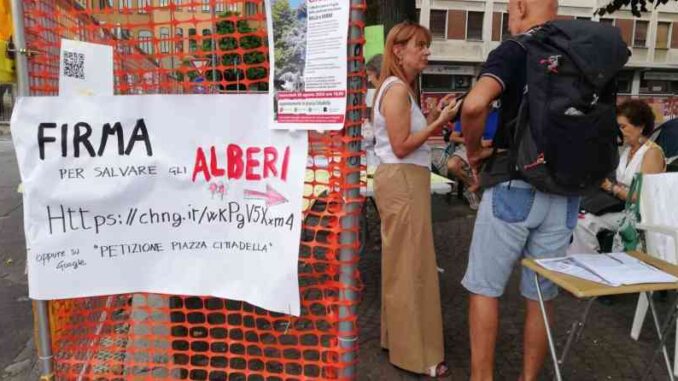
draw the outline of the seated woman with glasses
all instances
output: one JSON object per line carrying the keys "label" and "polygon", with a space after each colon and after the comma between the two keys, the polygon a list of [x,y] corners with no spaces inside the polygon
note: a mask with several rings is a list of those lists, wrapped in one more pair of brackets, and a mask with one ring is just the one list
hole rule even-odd
{"label": "seated woman with glasses", "polygon": [[[603,190],[622,201],[626,200],[630,186],[636,173],[651,174],[664,172],[666,167],[664,154],[661,148],[649,139],[654,129],[655,116],[651,107],[645,101],[635,99],[626,101],[617,107],[617,121],[623,137],[625,147],[622,152],[616,173],[615,180],[606,179],[601,186]],[[590,213],[586,213],[581,216],[574,231],[573,241],[567,253],[576,254],[597,253],[600,249],[597,234],[603,230],[617,230],[624,216],[623,211],[615,211],[597,215]]]}

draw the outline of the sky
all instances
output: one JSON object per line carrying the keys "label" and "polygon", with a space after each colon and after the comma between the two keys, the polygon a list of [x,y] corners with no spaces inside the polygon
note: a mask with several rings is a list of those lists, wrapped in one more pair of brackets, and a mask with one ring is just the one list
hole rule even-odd
{"label": "sky", "polygon": [[297,8],[301,3],[305,1],[306,0],[289,0],[289,3],[292,8]]}

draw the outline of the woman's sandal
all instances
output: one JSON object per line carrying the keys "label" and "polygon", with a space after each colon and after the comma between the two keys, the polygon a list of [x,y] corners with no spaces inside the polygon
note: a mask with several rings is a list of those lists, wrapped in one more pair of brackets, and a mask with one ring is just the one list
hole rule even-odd
{"label": "woman's sandal", "polygon": [[445,362],[441,362],[435,366],[428,369],[427,373],[423,374],[426,376],[435,379],[439,379],[449,377],[451,373],[449,368]]}

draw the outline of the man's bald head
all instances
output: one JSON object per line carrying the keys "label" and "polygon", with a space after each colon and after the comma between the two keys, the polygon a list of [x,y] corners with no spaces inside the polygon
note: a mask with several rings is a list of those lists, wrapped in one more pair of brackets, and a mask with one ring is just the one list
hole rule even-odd
{"label": "man's bald head", "polygon": [[509,29],[514,36],[525,32],[533,27],[555,19],[558,9],[558,0],[509,0],[508,8],[509,12]]}

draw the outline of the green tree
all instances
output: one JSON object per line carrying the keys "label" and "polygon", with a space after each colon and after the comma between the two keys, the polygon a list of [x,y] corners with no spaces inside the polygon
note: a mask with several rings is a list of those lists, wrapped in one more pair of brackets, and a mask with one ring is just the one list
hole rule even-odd
{"label": "green tree", "polygon": [[366,19],[367,25],[384,25],[384,31],[387,34],[391,27],[396,24],[406,20],[418,22],[415,0],[367,0],[367,4]]}
{"label": "green tree", "polygon": [[291,8],[288,0],[277,0],[272,7],[272,15],[273,23],[277,26],[274,30],[274,40],[276,41],[281,40],[281,36],[285,34],[289,28],[293,25],[295,18],[294,13]]}
{"label": "green tree", "polygon": [[[200,56],[208,59],[208,63],[203,71],[207,82],[218,82],[225,81],[229,83],[221,87],[225,90],[255,90],[264,91],[268,90],[268,71],[260,65],[267,61],[267,54],[257,49],[266,46],[266,40],[256,35],[237,36],[236,33],[241,34],[256,32],[245,19],[239,19],[240,14],[228,11],[219,15],[220,20],[216,24],[214,36],[206,35],[195,56]],[[190,60],[185,60],[182,65],[182,69],[175,74],[178,80],[182,81],[186,79],[191,82],[195,81],[201,74],[194,69]],[[217,56],[213,56],[212,41],[217,45]],[[239,81],[249,80],[249,87]],[[197,50],[197,43],[194,39],[193,49]],[[245,50],[242,54],[238,53],[238,48]],[[196,33],[191,34],[192,29],[188,34],[193,38]]]}
{"label": "green tree", "polygon": [[618,10],[623,8],[628,7],[631,11],[636,17],[640,17],[642,12],[648,12],[649,10],[648,6],[652,5],[653,6],[658,7],[661,5],[667,4],[670,2],[678,2],[678,0],[611,0],[608,5],[598,9],[597,13],[601,15],[612,13]]}

